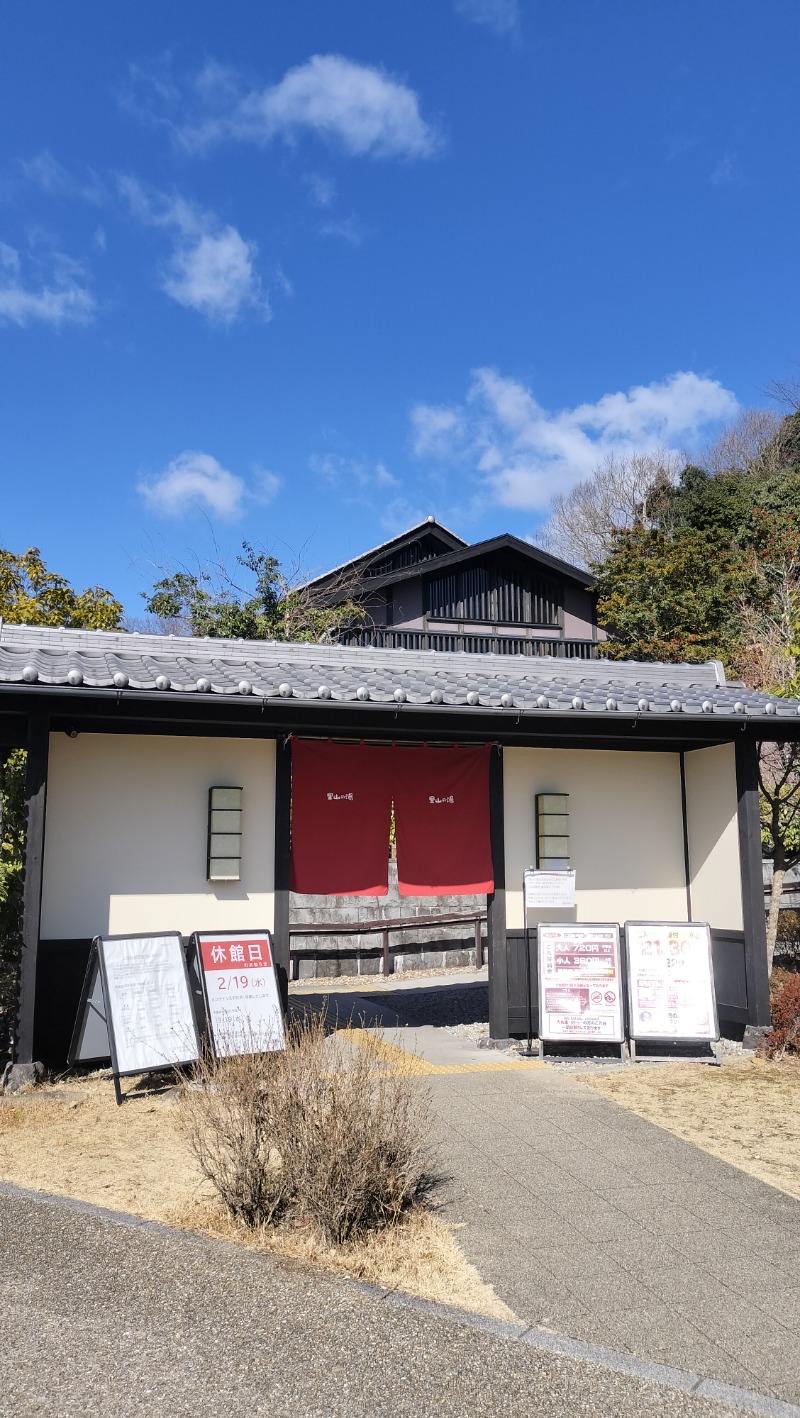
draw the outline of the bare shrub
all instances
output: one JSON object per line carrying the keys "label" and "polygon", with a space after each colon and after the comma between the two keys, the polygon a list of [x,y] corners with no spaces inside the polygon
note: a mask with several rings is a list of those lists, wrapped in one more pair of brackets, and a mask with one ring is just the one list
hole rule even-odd
{"label": "bare shrub", "polygon": [[407,1072],[387,1069],[374,1035],[363,1036],[373,1047],[358,1048],[326,1033],[323,1019],[311,1015],[289,1027],[285,1052],[215,1059],[207,1054],[199,1066],[196,1082],[183,1088],[183,1128],[204,1176],[211,1182],[232,1217],[249,1226],[273,1225],[288,1217],[309,1221],[327,1244],[338,1245],[395,1224],[412,1203],[422,1199],[436,1183],[427,1140],[430,1132],[427,1094]]}
{"label": "bare shrub", "polygon": [[[405,1071],[387,1068],[378,1049],[341,1047],[338,1040],[327,1040],[320,1018],[308,1017],[295,1026],[287,1062],[285,1107],[279,1146],[290,1179],[297,1209],[316,1227],[329,1244],[340,1244],[371,1231],[394,1225],[405,1210],[435,1185],[427,1139],[430,1132],[427,1094]],[[337,1044],[338,1059],[332,1058],[331,1043]]]}
{"label": "bare shrub", "polygon": [[276,1117],[281,1107],[281,1080],[287,1068],[283,1053],[249,1053],[217,1059],[206,1049],[195,1070],[194,1081],[183,1084],[181,1102],[181,1122],[188,1142],[204,1177],[211,1183],[231,1216],[249,1227],[275,1223],[286,1210],[290,1201],[289,1181],[275,1149]]}
{"label": "bare shrub", "polygon": [[771,1008],[773,1029],[767,1040],[767,1050],[770,1057],[781,1059],[787,1051],[800,1054],[800,975],[790,975],[787,980],[775,993],[772,999]]}

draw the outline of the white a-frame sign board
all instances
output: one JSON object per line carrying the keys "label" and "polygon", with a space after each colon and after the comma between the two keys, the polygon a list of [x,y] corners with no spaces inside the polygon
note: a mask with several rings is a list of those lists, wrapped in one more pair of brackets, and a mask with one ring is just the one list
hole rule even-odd
{"label": "white a-frame sign board", "polygon": [[118,1080],[122,1076],[156,1071],[196,1061],[200,1054],[200,1043],[194,1012],[182,941],[178,932],[153,935],[97,937],[93,942],[69,1056],[70,1065],[110,1056],[118,1101],[121,1097]]}

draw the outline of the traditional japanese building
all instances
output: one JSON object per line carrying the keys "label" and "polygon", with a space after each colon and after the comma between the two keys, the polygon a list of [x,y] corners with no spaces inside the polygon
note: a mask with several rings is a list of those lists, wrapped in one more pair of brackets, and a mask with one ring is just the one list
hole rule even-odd
{"label": "traditional japanese building", "polygon": [[569,658],[594,658],[606,633],[598,629],[591,575],[508,533],[470,545],[432,518],[307,583],[309,588],[332,605],[356,597],[366,611],[365,623],[341,633],[342,644],[453,652],[565,656]]}
{"label": "traditional japanese building", "polygon": [[97,934],[269,927],[284,985],[290,966],[289,889],[351,896],[385,887],[387,802],[401,802],[411,828],[397,847],[400,887],[429,895],[483,892],[487,903],[491,1031],[497,1038],[526,1031],[523,871],[543,854],[536,798],[555,794],[568,801],[553,850],[576,871],[575,921],[703,920],[711,925],[719,1016],[726,1029],[769,1022],[757,769],[757,742],[800,738],[800,705],[727,683],[721,665],[663,665],[556,658],[177,638],[0,626],[0,746],[27,748],[27,833],[21,986],[15,1042],[16,1060],[64,1060],[91,938]]}

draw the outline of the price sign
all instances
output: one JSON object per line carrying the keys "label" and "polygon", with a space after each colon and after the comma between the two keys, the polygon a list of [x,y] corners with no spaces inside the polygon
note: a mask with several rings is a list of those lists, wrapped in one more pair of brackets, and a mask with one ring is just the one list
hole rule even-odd
{"label": "price sign", "polygon": [[538,929],[538,951],[540,1018],[539,1035],[542,1040],[597,1040],[622,1044],[624,1035],[619,927],[611,924],[551,925],[539,924]]}
{"label": "price sign", "polygon": [[631,1039],[683,1041],[700,1040],[711,1041],[719,1038],[712,964],[710,929],[706,923],[627,922],[625,926]]}
{"label": "price sign", "polygon": [[96,938],[95,945],[101,975],[113,1069],[116,1076],[147,1072],[193,1061],[199,1057],[199,1041],[192,1005],[185,959],[181,937],[177,934]]}
{"label": "price sign", "polygon": [[572,908],[575,904],[576,873],[574,869],[565,871],[529,870],[524,873],[524,902],[526,910],[534,908]]}
{"label": "price sign", "polygon": [[285,1048],[283,1016],[274,965],[271,939],[268,931],[243,931],[227,933],[197,933],[193,940],[198,951],[213,1047],[217,1057],[275,1050]]}

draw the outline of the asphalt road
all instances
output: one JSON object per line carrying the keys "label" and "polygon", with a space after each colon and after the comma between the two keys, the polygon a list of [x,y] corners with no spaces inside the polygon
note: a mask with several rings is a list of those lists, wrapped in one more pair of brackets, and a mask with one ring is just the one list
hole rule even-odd
{"label": "asphalt road", "polygon": [[[70,1204],[52,1203],[0,1190],[0,1415],[4,1418],[190,1418],[335,1418],[363,1414],[402,1418],[537,1414],[541,1416],[719,1418],[742,1410],[622,1372],[538,1349],[530,1344],[355,1285],[216,1242],[120,1220]],[[764,1413],[790,1412],[771,1403]]]}

